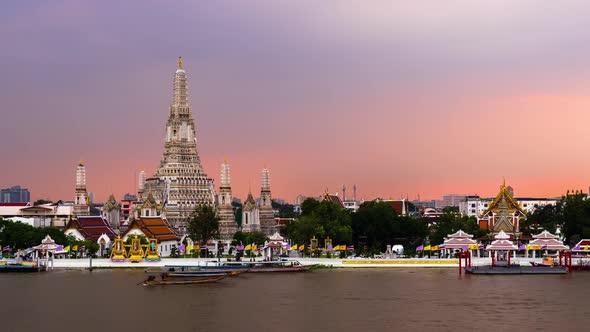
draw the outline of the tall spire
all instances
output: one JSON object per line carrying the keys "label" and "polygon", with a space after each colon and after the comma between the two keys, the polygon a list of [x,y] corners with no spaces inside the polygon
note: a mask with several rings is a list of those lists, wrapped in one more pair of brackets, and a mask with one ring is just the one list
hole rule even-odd
{"label": "tall spire", "polygon": [[272,199],[270,187],[270,174],[269,169],[265,166],[262,172],[261,181],[260,204],[260,221],[261,229],[265,234],[269,235],[273,234],[276,230],[276,224],[274,218],[274,212],[272,208]]}
{"label": "tall spire", "polygon": [[154,175],[145,179],[144,187],[140,194],[140,200],[145,201],[149,192],[151,192],[155,200],[163,206],[165,215],[168,221],[183,235],[186,231],[186,220],[197,205],[206,205],[215,206],[217,197],[213,180],[208,178],[202,167],[197,148],[196,127],[188,97],[187,73],[184,68],[183,60],[179,56],[173,80],[173,99],[169,109],[164,142],[164,150],[160,164]]}
{"label": "tall spire", "polygon": [[231,187],[230,168],[229,164],[226,159],[221,165],[220,187]]}
{"label": "tall spire", "polygon": [[86,171],[84,165],[81,160],[77,167],[76,172],[76,182],[75,195],[74,210],[74,214],[78,216],[87,215],[89,214],[89,198],[86,185]]}
{"label": "tall spire", "polygon": [[261,187],[262,191],[270,191],[270,178],[269,169],[265,167],[262,171],[261,183]]}
{"label": "tall spire", "polygon": [[[181,57],[179,57],[178,62],[178,68],[176,71],[174,80],[173,85],[174,96],[173,101],[173,106],[180,107],[186,107],[188,104],[188,94],[187,77],[186,72],[183,68],[183,62]],[[182,111],[177,109],[176,111]]]}

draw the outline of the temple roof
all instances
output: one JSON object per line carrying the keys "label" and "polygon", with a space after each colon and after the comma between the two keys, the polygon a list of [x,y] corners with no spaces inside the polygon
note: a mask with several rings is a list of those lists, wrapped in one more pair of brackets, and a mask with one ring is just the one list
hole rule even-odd
{"label": "temple roof", "polygon": [[569,249],[569,247],[564,245],[562,242],[556,239],[550,238],[552,239],[545,239],[537,238],[529,243],[529,245],[534,246],[540,246],[541,250],[562,250]]}
{"label": "temple roof", "polygon": [[344,205],[342,201],[338,195],[333,195],[328,193],[328,191],[326,191],[323,197],[323,201],[333,202],[338,204],[343,207],[344,207]]}
{"label": "temple roof", "polygon": [[486,250],[518,250],[518,247],[512,242],[508,240],[502,239],[500,240],[496,240],[486,247]]}
{"label": "temple roof", "polygon": [[74,229],[78,231],[86,239],[91,240],[95,242],[99,239],[102,234],[104,234],[112,240],[118,236],[105,219],[100,216],[80,216],[76,219],[73,219],[66,225],[65,230]]}
{"label": "temple roof", "polygon": [[248,211],[256,207],[257,206],[256,202],[253,197],[251,193],[252,192],[249,192],[246,200],[243,204],[243,209],[247,211]]}
{"label": "temple roof", "polygon": [[513,197],[505,183],[504,182],[500,188],[500,191],[496,197],[488,207],[482,214],[484,216],[491,212],[497,213],[499,209],[500,210],[507,210],[511,212],[519,211],[525,217],[526,213],[521,207],[519,203]]}
{"label": "temple roof", "polygon": [[133,229],[139,229],[146,237],[151,238],[156,238],[158,242],[167,241],[177,241],[179,238],[167,220],[157,216],[155,217],[142,217],[138,219],[133,220],[126,233],[127,234]]}
{"label": "temple roof", "polygon": [[117,202],[113,194],[111,194],[108,199],[105,203],[102,210],[110,212],[111,211],[114,209],[120,209],[121,207],[120,203]]}
{"label": "temple roof", "polygon": [[551,234],[551,233],[546,230],[545,230],[539,234],[531,236],[535,239],[557,239],[560,238],[556,235]]}
{"label": "temple roof", "polygon": [[448,238],[469,238],[469,239],[473,238],[473,235],[463,232],[465,231],[459,230],[458,231],[452,234],[447,235]]}
{"label": "temple roof", "polygon": [[441,247],[444,246],[445,249],[462,249],[466,246],[472,245],[477,243],[475,240],[467,238],[451,238],[449,239],[445,239]]}

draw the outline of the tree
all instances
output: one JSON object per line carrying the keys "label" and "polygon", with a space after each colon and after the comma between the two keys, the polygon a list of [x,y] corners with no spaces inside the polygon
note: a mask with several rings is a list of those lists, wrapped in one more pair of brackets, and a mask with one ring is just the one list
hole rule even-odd
{"label": "tree", "polygon": [[281,204],[273,200],[272,203],[272,207],[274,210],[278,210],[278,217],[285,218],[292,218],[296,217],[296,215],[294,211],[294,206],[290,204],[286,203],[287,204]]}
{"label": "tree", "polygon": [[333,244],[347,244],[352,243],[352,238],[351,217],[350,213],[339,204],[327,201],[319,202],[313,199],[306,199],[302,204],[302,215],[300,219],[296,221],[288,222],[281,231],[283,235],[298,243],[309,243],[310,239],[314,236],[319,240],[319,245],[323,247],[324,241],[327,237],[331,238]]}
{"label": "tree", "polygon": [[302,202],[301,207],[302,213],[301,211],[301,216],[309,215],[310,214],[320,205],[319,201],[313,198],[307,198]]}
{"label": "tree", "polygon": [[211,239],[219,237],[219,218],[215,209],[208,205],[197,205],[188,220],[188,233],[193,241],[206,244]]}
{"label": "tree", "polygon": [[242,204],[236,201],[232,201],[232,205],[236,222],[237,223],[240,228],[242,224]]}
{"label": "tree", "polygon": [[39,199],[37,200],[32,204],[35,206],[46,204],[49,204],[54,203],[50,200],[43,199]]}
{"label": "tree", "polygon": [[88,256],[91,257],[95,256],[99,249],[99,244],[91,240],[85,240],[82,245],[83,245]]}
{"label": "tree", "polygon": [[128,236],[124,243],[127,245],[131,245],[133,239],[138,238],[140,239],[140,243],[141,245],[145,245],[149,242],[146,236],[142,234],[138,235],[132,235]]}

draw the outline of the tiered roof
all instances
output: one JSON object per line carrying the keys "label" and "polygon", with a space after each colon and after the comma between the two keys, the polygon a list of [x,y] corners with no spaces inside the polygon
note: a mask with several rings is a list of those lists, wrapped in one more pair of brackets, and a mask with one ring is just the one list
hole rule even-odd
{"label": "tiered roof", "polygon": [[136,229],[140,230],[146,237],[151,238],[156,238],[158,242],[169,241],[176,241],[179,239],[177,235],[170,224],[164,219],[158,216],[152,217],[142,217],[133,221],[127,230],[126,234],[130,232],[131,230]]}
{"label": "tiered roof", "polygon": [[509,189],[504,182],[500,189],[500,191],[496,197],[489,206],[481,215],[484,216],[491,212],[497,213],[498,210],[502,210],[506,209],[512,213],[515,212],[519,212],[522,216],[526,216],[526,213],[512,195]]}
{"label": "tiered roof", "polygon": [[448,238],[444,240],[444,243],[439,247],[446,249],[462,249],[469,248],[470,245],[477,245],[476,241],[472,239],[473,235],[466,233],[461,230],[447,236]]}
{"label": "tiered roof", "polygon": [[495,236],[495,240],[491,244],[486,247],[486,250],[518,250],[518,248],[513,242],[509,240],[511,237],[502,230],[497,234]]}
{"label": "tiered roof", "polygon": [[545,230],[541,233],[533,236],[534,240],[529,243],[529,245],[534,246],[539,246],[543,250],[547,249],[548,250],[562,250],[569,249],[569,247],[564,245],[561,241],[558,240],[559,237]]}
{"label": "tiered roof", "polygon": [[71,229],[75,229],[85,238],[96,242],[104,234],[112,240],[118,236],[105,219],[100,216],[79,216],[78,218],[70,221],[66,226],[65,230]]}
{"label": "tiered roof", "polygon": [[42,251],[54,251],[56,250],[58,246],[56,245],[54,240],[48,235],[46,235],[46,236],[42,241],[40,245],[34,247],[35,250]]}

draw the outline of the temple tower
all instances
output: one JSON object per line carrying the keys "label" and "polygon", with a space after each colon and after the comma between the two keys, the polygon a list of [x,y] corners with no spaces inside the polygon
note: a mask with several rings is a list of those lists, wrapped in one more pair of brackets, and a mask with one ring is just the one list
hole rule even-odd
{"label": "temple tower", "polygon": [[265,167],[262,171],[261,183],[260,204],[260,223],[261,231],[270,236],[276,232],[276,223],[274,217],[274,212],[272,206],[272,200],[270,186],[270,174],[269,169]]}
{"label": "temple tower", "polygon": [[117,202],[113,194],[111,194],[108,199],[105,203],[102,209],[102,216],[117,233],[118,233],[120,226],[121,204]]}
{"label": "temple tower", "polygon": [[76,174],[76,187],[75,191],[74,214],[77,216],[84,216],[89,215],[90,208],[89,207],[89,198],[86,186],[86,171],[84,165],[81,160],[77,167]]}
{"label": "temple tower", "polygon": [[225,160],[221,165],[220,184],[220,190],[218,198],[218,213],[220,218],[219,225],[219,232],[222,239],[227,240],[231,239],[237,230],[237,224],[235,220],[235,216],[233,211],[232,200],[233,200],[231,188],[230,169],[229,163]]}
{"label": "temple tower", "polygon": [[141,193],[143,193],[145,187],[146,179],[146,174],[144,170],[141,170],[139,174],[138,181],[138,192],[141,196]]}
{"label": "temple tower", "polygon": [[168,220],[175,229],[181,234],[186,234],[186,221],[197,205],[205,204],[214,206],[216,194],[213,180],[208,178],[202,167],[198,153],[196,129],[190,104],[188,100],[187,74],[183,67],[183,62],[180,56],[173,83],[173,101],[170,105],[164,142],[164,151],[160,164],[153,177],[146,179],[144,187],[140,195],[140,200],[145,202],[147,193],[151,192],[155,200],[162,205]]}
{"label": "temple tower", "polygon": [[242,232],[248,232],[259,231],[261,230],[260,219],[260,211],[259,206],[254,199],[250,191],[246,200],[243,205],[242,212]]}

